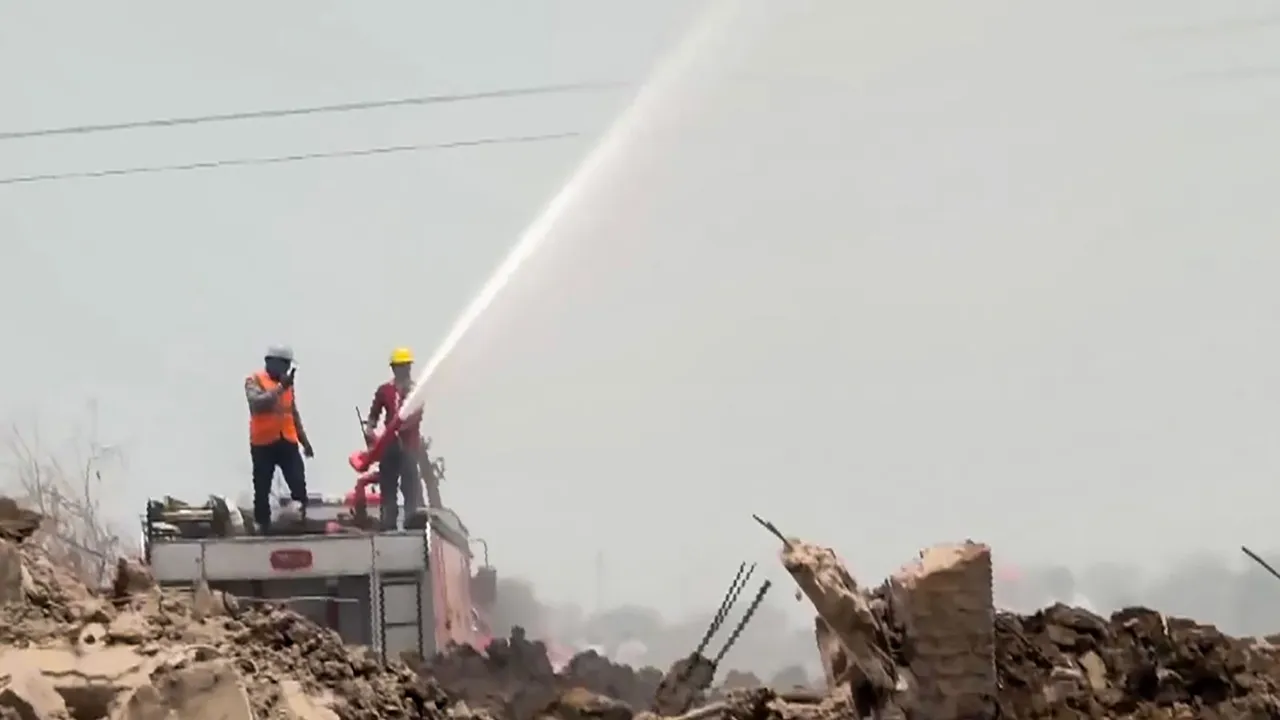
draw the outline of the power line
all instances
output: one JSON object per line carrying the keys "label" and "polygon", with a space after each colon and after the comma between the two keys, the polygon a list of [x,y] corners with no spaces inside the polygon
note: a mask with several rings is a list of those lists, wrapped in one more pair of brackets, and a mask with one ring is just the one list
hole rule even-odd
{"label": "power line", "polygon": [[478,100],[602,90],[622,87],[624,83],[578,83],[537,86],[480,92],[430,95],[324,105],[152,119],[126,122],[69,126],[19,131],[0,132],[0,141],[78,134],[88,134],[137,129],[182,126],[212,123],[280,118],[314,114],[352,112],[385,108],[454,103]]}
{"label": "power line", "polygon": [[440,143],[416,144],[275,156],[225,159],[182,164],[120,168],[62,173],[38,174],[0,178],[0,185],[8,185],[67,180],[90,179],[130,175],[189,171],[236,167],[281,164],[295,162],[326,159],[351,158],[414,152],[455,149],[492,145],[542,142],[579,136],[578,131],[554,134],[498,137]]}

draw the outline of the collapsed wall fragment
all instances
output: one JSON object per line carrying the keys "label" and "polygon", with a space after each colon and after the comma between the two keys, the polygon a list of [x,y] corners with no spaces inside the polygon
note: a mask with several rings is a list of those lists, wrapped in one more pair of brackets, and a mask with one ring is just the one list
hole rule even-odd
{"label": "collapsed wall fragment", "polygon": [[890,618],[901,630],[906,669],[914,680],[914,702],[922,716],[939,719],[988,717],[993,714],[996,701],[995,636],[991,553],[987,546],[966,541],[962,544],[934,547],[923,551],[917,559],[894,574],[887,583]]}
{"label": "collapsed wall fragment", "polygon": [[773,525],[756,518],[783,542],[782,562],[815,607],[815,641],[832,698],[848,697],[853,716],[937,720],[1098,718],[1160,720],[1243,719],[1280,717],[1280,648],[1264,640],[1232,638],[1209,626],[1139,608],[1127,608],[1104,618],[1082,609],[1056,605],[1029,616],[998,612],[993,607],[991,550],[973,542],[929,548],[875,589],[860,588],[832,550],[783,536]]}
{"label": "collapsed wall fragment", "polygon": [[792,538],[785,538],[780,560],[816,609],[815,638],[830,692],[847,694],[857,713],[947,720],[988,717],[995,707],[997,686],[994,662],[994,633],[990,549],[974,543],[928,549],[875,592],[863,590],[832,550]]}

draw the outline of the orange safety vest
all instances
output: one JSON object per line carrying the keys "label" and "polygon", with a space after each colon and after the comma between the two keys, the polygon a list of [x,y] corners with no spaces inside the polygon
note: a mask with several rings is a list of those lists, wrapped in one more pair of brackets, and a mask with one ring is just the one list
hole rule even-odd
{"label": "orange safety vest", "polygon": [[[300,442],[294,417],[294,390],[292,386],[280,394],[274,412],[250,415],[250,441],[253,446],[269,445],[281,439],[289,440],[294,443]],[[278,386],[278,382],[274,380],[263,370],[253,375],[265,390],[271,390]]]}

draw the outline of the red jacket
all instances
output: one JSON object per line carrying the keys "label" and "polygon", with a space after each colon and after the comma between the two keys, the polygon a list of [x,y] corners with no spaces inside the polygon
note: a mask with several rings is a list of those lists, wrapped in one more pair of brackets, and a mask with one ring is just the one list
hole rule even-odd
{"label": "red jacket", "polygon": [[[403,398],[393,381],[387,381],[378,387],[375,392],[369,414],[369,429],[374,431],[385,414],[385,420],[389,420],[398,413]],[[415,413],[412,417],[401,425],[398,434],[401,440],[415,447],[421,441],[421,413]]]}

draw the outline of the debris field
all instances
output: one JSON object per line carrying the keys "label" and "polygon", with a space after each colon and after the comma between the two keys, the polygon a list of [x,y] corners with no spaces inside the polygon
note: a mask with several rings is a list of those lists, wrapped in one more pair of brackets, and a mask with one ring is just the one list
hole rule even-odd
{"label": "debris field", "polygon": [[[1280,649],[1263,640],[1229,638],[1212,627],[1134,607],[1105,618],[1060,604],[1026,617],[996,612],[992,603],[990,549],[974,542],[930,548],[881,584],[861,586],[832,550],[786,536],[761,519],[782,544],[781,561],[815,609],[814,642],[826,675],[820,688],[729,688],[714,684],[723,650],[708,657],[706,640],[666,672],[622,667],[592,653],[577,656],[559,675],[553,671],[544,647],[517,630],[482,653],[458,647],[435,657],[382,664],[364,649],[344,646],[337,635],[280,606],[240,601],[201,585],[181,593],[156,588],[144,566],[122,558],[112,588],[90,589],[50,561],[31,539],[42,518],[0,497],[0,718],[30,720],[193,720],[442,718],[656,720],[661,717],[802,720],[810,718],[918,718],[922,720],[1105,718],[1280,718]],[[736,578],[707,637],[717,634],[741,588]],[[767,582],[750,602],[754,606],[768,589]],[[740,627],[728,629],[730,646]]]}

